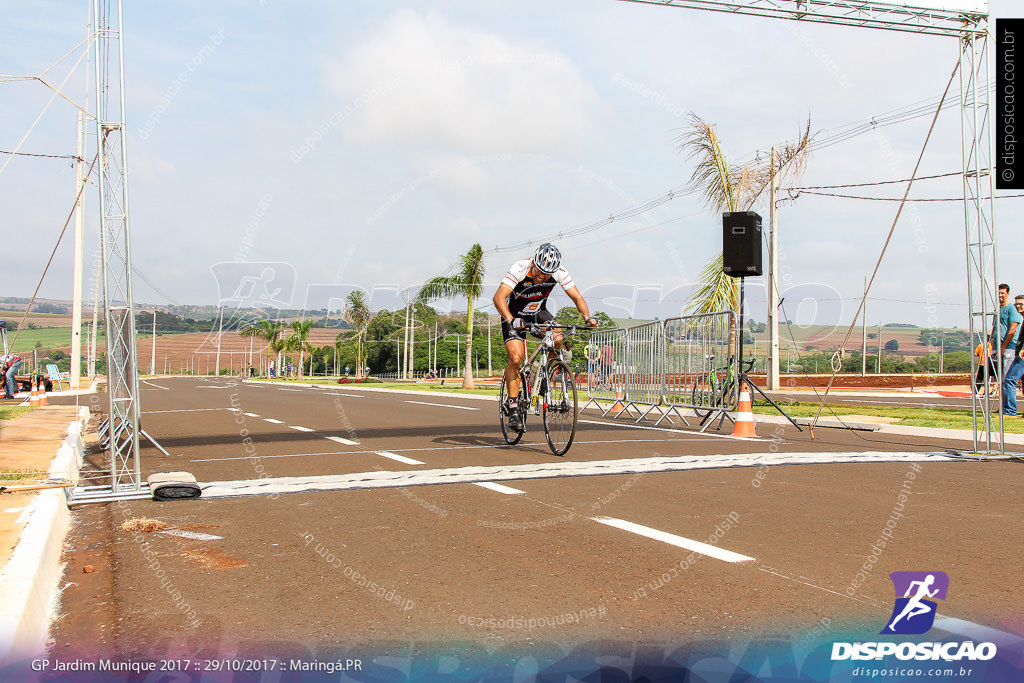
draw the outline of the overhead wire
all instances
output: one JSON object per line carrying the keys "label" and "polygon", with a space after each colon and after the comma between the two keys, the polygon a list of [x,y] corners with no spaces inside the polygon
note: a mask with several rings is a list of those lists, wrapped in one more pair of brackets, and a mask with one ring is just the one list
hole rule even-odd
{"label": "overhead wire", "polygon": [[[86,183],[81,183],[71,210],[52,250],[50,256],[31,298],[26,308],[20,324],[15,332],[11,345],[12,350],[13,349],[22,328],[24,328],[27,317],[36,298],[60,244],[74,215],[86,186]],[[90,176],[95,165],[99,158],[99,152],[94,157],[84,177]]]}
{"label": "overhead wire", "polygon": [[[873,271],[865,288],[864,296],[855,313],[840,349],[845,348],[851,336],[858,317],[863,309],[867,295],[880,268],[883,259],[894,233],[907,198],[913,186],[913,181],[919,169],[936,123],[956,74],[962,65],[959,58],[953,69],[939,103],[935,110],[933,117],[913,170],[910,181],[906,185],[904,193],[904,201],[899,205]],[[813,431],[838,371],[833,363],[833,371],[818,408],[809,428],[813,438]]]}

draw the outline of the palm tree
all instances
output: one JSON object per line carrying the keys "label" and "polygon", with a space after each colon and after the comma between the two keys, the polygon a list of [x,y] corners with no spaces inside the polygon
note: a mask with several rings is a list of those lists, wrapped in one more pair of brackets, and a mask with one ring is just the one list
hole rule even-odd
{"label": "palm tree", "polygon": [[425,283],[417,298],[422,304],[438,298],[463,296],[468,300],[467,319],[467,338],[464,368],[465,366],[463,388],[473,388],[472,349],[473,319],[473,311],[475,300],[482,293],[485,270],[482,247],[475,243],[466,254],[460,256],[461,266],[456,274],[438,276]]}
{"label": "palm tree", "polygon": [[[795,142],[787,143],[771,157],[766,160],[760,158],[741,166],[730,165],[718,138],[715,127],[691,112],[687,130],[676,139],[679,152],[696,161],[696,166],[687,186],[688,190],[700,192],[708,208],[717,213],[749,210],[757,204],[774,177],[789,178],[798,176],[805,167],[810,155],[810,119]],[[724,273],[722,252],[718,252],[703,268],[698,279],[698,287],[686,307],[686,312],[702,314],[728,309],[739,310],[739,288],[736,279]]]}
{"label": "palm tree", "polygon": [[280,350],[277,343],[284,331],[286,326],[280,321],[271,321],[267,319],[261,319],[239,330],[239,335],[249,337],[254,337],[263,341],[266,343],[266,351],[268,358],[272,350],[278,353],[278,368],[280,365]]}
{"label": "palm tree", "polygon": [[313,346],[308,340],[309,334],[314,321],[311,319],[307,320],[296,320],[291,323],[291,327],[292,331],[285,341],[285,348],[289,351],[299,351],[300,355],[298,367],[298,376],[301,380],[302,375],[305,351],[312,351]]}
{"label": "palm tree", "polygon": [[366,303],[364,292],[355,289],[348,295],[342,315],[345,321],[356,328],[357,346],[356,373],[356,379],[362,379],[362,354],[361,343],[366,324],[370,321],[371,313]]}

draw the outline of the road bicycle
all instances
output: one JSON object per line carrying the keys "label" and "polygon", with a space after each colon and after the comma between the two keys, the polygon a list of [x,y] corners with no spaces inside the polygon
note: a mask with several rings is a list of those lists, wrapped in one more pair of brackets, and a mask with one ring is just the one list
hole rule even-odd
{"label": "road bicycle", "polygon": [[[714,355],[707,356],[711,369],[698,375],[694,384],[691,395],[691,404],[698,417],[705,419],[713,412],[720,410],[724,407],[732,404],[731,398],[735,390],[736,382],[734,357],[730,356],[728,365],[714,369]],[[756,358],[752,358],[741,374],[747,375],[756,363]]]}
{"label": "road bicycle", "polygon": [[517,444],[525,432],[527,415],[531,412],[542,417],[546,439],[550,449],[556,455],[564,455],[572,444],[577,426],[577,392],[573,372],[566,361],[564,350],[555,347],[554,335],[556,330],[573,334],[591,328],[574,325],[564,325],[551,321],[538,325],[533,325],[523,328],[537,335],[543,334],[543,339],[529,358],[522,363],[520,370],[520,390],[517,410],[519,414],[519,429],[513,429],[510,423],[507,402],[508,396],[506,382],[502,381],[499,396],[499,421],[504,438],[509,445]]}

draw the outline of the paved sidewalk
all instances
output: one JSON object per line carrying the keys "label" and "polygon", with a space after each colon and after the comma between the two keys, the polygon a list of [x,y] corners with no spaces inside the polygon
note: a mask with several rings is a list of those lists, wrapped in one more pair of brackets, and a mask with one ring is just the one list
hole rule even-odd
{"label": "paved sidewalk", "polygon": [[[21,479],[4,481],[0,485],[10,486],[37,483],[48,478],[51,464],[67,433],[69,424],[77,420],[79,409],[71,406],[49,406],[36,409],[9,422],[0,431],[0,472],[25,472]],[[20,491],[0,494],[0,567],[4,566],[9,558],[26,522],[22,514],[41,491]]]}

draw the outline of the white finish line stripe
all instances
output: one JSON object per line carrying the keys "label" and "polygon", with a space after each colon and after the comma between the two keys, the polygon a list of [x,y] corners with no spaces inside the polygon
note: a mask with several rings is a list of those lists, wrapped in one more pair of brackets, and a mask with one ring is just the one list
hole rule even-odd
{"label": "white finish line stripe", "polygon": [[451,408],[465,410],[479,411],[481,408],[472,407],[449,404],[443,404],[426,402],[420,401],[406,400],[405,403]]}
{"label": "white finish line stripe", "polygon": [[476,482],[475,485],[501,493],[511,495],[522,494],[526,493],[524,491],[492,482]]}
{"label": "white finish line stripe", "polygon": [[209,482],[203,485],[203,499],[243,496],[415,486],[586,476],[683,471],[689,470],[780,465],[803,465],[851,463],[970,462],[940,453],[903,452],[784,453],[754,454],[721,454],[717,455],[638,458],[580,462],[538,463],[526,465],[478,466],[425,470],[383,471]]}
{"label": "white finish line stripe", "polygon": [[384,451],[379,451],[377,454],[390,459],[407,464],[414,465],[420,465],[424,464],[423,462],[410,458],[393,453]]}
{"label": "white finish line stripe", "polygon": [[593,517],[591,520],[610,526],[624,530],[678,547],[696,552],[717,559],[732,563],[753,561],[754,558],[730,551],[711,545],[620,519],[605,517]]}
{"label": "white finish line stripe", "polygon": [[352,446],[359,445],[357,441],[355,441],[335,436],[327,436],[326,438],[333,441],[346,445]]}
{"label": "white finish line stripe", "polygon": [[293,425],[289,425],[292,429],[303,432],[314,432],[315,430],[302,426]]}

